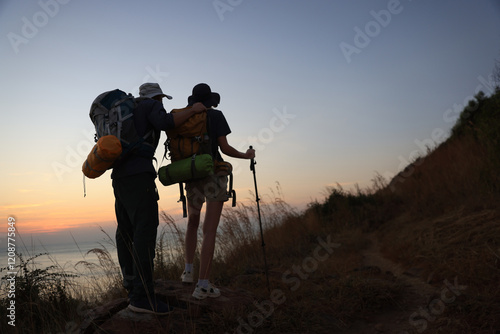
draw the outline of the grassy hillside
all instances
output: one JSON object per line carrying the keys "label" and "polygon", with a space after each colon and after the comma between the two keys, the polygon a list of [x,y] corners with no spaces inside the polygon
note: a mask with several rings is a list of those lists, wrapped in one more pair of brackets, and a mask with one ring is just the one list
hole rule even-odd
{"label": "grassy hillside", "polygon": [[[488,98],[481,93],[465,108],[453,129],[450,138],[418,159],[390,182],[376,174],[371,189],[346,192],[340,186],[330,189],[329,194],[323,203],[311,203],[305,213],[295,214],[285,208],[279,216],[284,219],[267,230],[265,236],[272,288],[285,292],[286,302],[276,306],[272,317],[259,327],[260,332],[317,332],[342,331],[356,333],[356,324],[363,321],[373,330],[376,323],[370,325],[368,319],[401,307],[404,302],[409,304],[406,318],[407,332],[452,333],[498,333],[500,327],[500,209],[500,91]],[[256,241],[237,246],[224,260],[221,282],[252,290],[263,298],[269,298],[262,275],[252,274],[259,265],[260,246],[256,235]],[[382,254],[413,276],[437,291],[437,295],[432,296],[417,308],[423,314],[415,315],[402,279],[366,266],[365,256],[374,239],[379,240]],[[323,261],[314,261],[314,252],[327,237],[340,245]],[[389,324],[378,323],[385,331],[394,328]],[[228,223],[237,227],[237,218]],[[237,276],[236,284],[228,278]],[[457,293],[450,296],[450,290]]]}
{"label": "grassy hillside", "polygon": [[451,328],[457,327],[456,332],[485,333],[495,333],[500,330],[500,288],[498,283],[500,278],[500,189],[500,91],[488,98],[481,93],[465,108],[453,129],[451,137],[411,167],[413,172],[393,183],[392,191],[404,208],[397,216],[379,226],[377,233],[384,245],[384,253],[389,257],[405,265],[422,269],[421,276],[435,284],[442,284],[443,280],[455,278],[467,288],[461,301],[450,305],[448,312],[457,322]]}

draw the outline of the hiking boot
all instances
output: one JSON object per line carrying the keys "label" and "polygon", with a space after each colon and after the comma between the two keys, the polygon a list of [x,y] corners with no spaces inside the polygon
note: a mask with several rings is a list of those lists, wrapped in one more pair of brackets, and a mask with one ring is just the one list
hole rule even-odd
{"label": "hiking boot", "polygon": [[209,283],[207,288],[203,288],[201,287],[197,284],[195,290],[192,295],[195,298],[201,300],[206,298],[207,297],[215,298],[220,296],[221,295],[220,290],[215,287],[210,283]]}
{"label": "hiking boot", "polygon": [[192,272],[188,272],[184,271],[181,276],[181,279],[183,283],[193,283],[193,276]]}
{"label": "hiking boot", "polygon": [[161,301],[157,301],[156,303],[150,302],[147,298],[136,301],[130,301],[128,308],[132,311],[138,313],[143,313],[159,315],[166,315],[173,311],[173,308],[169,305]]}

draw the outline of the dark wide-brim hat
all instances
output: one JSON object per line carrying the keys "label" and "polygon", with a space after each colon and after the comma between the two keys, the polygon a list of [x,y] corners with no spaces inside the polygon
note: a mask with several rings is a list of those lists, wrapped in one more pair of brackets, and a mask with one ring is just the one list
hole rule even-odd
{"label": "dark wide-brim hat", "polygon": [[220,96],[218,93],[212,92],[210,86],[204,83],[200,83],[195,86],[192,91],[192,95],[188,99],[189,103],[192,104],[199,102],[203,103],[205,107],[209,108],[216,106],[220,103]]}

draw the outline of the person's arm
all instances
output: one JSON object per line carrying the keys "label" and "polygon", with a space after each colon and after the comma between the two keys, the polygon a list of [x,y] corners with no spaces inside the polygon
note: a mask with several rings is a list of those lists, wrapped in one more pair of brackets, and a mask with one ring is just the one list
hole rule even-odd
{"label": "person's arm", "polygon": [[206,108],[203,104],[198,102],[189,108],[180,112],[172,113],[173,117],[174,123],[176,127],[182,124],[189,118],[195,114],[200,113],[206,110]]}
{"label": "person's arm", "polygon": [[175,113],[169,113],[164,109],[163,104],[159,102],[152,99],[149,99],[142,103],[145,103],[145,105],[141,107],[145,109],[148,108],[152,108],[148,116],[148,120],[153,126],[157,131],[164,130],[173,129],[175,126],[180,125],[186,121],[189,117],[195,114],[207,110],[203,104],[199,103],[194,104],[193,106],[182,111]]}
{"label": "person's arm", "polygon": [[228,143],[227,140],[226,136],[221,136],[216,139],[221,150],[224,154],[234,158],[247,159],[251,159],[255,157],[255,150],[253,149],[249,149],[244,153],[237,150]]}

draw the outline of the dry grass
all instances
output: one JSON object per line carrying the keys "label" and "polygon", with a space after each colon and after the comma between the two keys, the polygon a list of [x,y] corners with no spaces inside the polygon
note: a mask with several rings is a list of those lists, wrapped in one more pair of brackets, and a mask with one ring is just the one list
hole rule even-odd
{"label": "dry grass", "polygon": [[[15,277],[15,298],[11,299],[6,296],[0,298],[0,316],[7,321],[0,321],[0,333],[62,333],[77,332],[80,323],[85,316],[88,310],[105,302],[124,295],[121,287],[121,276],[118,265],[113,260],[106,246],[101,243],[99,248],[95,248],[82,255],[83,260],[77,262],[72,270],[58,263],[56,259],[48,253],[40,253],[26,257],[22,254],[17,254],[15,270],[0,269],[1,274],[11,271],[18,273]],[[7,307],[10,300],[15,300],[16,311],[15,318],[15,327],[8,324]],[[47,257],[53,263],[45,268],[40,268],[36,260],[40,257]],[[113,246],[115,242],[101,229],[108,239],[109,243]],[[5,283],[2,279],[2,291],[7,291]],[[98,264],[88,259],[92,257],[97,258]],[[26,248],[25,253],[31,254]],[[79,247],[76,241],[74,247]]]}
{"label": "dry grass", "polygon": [[488,198],[492,193],[485,179],[490,168],[489,163],[485,158],[486,153],[484,146],[473,138],[468,137],[457,140],[453,140],[443,144],[423,158],[417,161],[415,165],[411,166],[405,177],[399,179],[394,189],[395,194],[404,202],[409,204],[405,210],[420,216],[430,216],[443,213],[460,205],[474,206],[484,204],[485,198],[490,204],[492,200]]}

